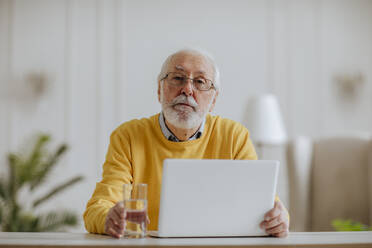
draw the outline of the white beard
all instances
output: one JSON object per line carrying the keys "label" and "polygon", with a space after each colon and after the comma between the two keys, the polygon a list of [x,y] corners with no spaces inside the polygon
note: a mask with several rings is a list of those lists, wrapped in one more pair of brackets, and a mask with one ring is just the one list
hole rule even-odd
{"label": "white beard", "polygon": [[[188,97],[182,94],[178,96],[169,102],[165,102],[163,94],[163,84],[161,84],[160,97],[160,101],[162,106],[162,110],[166,120],[171,124],[176,127],[182,129],[191,129],[200,126],[202,122],[205,118],[212,104],[213,100],[210,103],[206,109],[202,110],[196,102],[192,96]],[[190,107],[182,105],[176,105],[179,103],[185,103],[193,107]]]}

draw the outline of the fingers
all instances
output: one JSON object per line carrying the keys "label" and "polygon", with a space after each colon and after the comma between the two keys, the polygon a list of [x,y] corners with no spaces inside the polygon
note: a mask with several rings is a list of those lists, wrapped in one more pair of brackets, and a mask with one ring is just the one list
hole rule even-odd
{"label": "fingers", "polygon": [[113,220],[109,217],[106,218],[105,227],[105,233],[111,236],[116,238],[120,238],[122,235],[121,231],[120,230],[120,226],[116,225]]}
{"label": "fingers", "polygon": [[286,218],[282,215],[279,216],[279,217],[275,219],[268,222],[265,221],[261,222],[260,227],[263,229],[265,229],[266,233],[277,237],[285,237],[288,235],[289,231],[289,224]]}
{"label": "fingers", "polygon": [[124,206],[122,202],[117,203],[114,207],[114,210],[117,215],[122,218],[124,217]]}
{"label": "fingers", "polygon": [[108,227],[107,231],[106,229],[106,234],[110,235],[111,236],[116,238],[120,238],[122,236],[116,232],[112,227]]}
{"label": "fingers", "polygon": [[114,220],[118,220],[118,222],[123,223],[124,223],[124,209],[122,210],[119,208],[115,208],[113,209],[113,213],[114,217],[113,215]]}
{"label": "fingers", "polygon": [[281,224],[277,226],[270,229],[266,229],[266,233],[267,233],[274,236],[280,236],[278,235],[282,236],[287,234],[288,233],[288,229],[286,227],[285,223],[281,223]]}
{"label": "fingers", "polygon": [[274,206],[275,207],[271,209],[271,210],[266,213],[264,217],[265,221],[269,221],[279,216],[281,213],[283,209],[283,207],[280,201],[276,201]]}
{"label": "fingers", "polygon": [[106,217],[105,226],[105,233],[109,235],[116,238],[120,238],[123,234],[124,230],[124,222],[125,218],[124,213],[124,208],[122,203],[117,203],[115,206],[110,209]]}
{"label": "fingers", "polygon": [[276,237],[285,237],[288,235],[289,231],[289,222],[288,217],[287,219],[288,214],[285,208],[280,201],[276,201],[278,202],[275,202],[274,208],[267,212],[264,217],[264,222],[263,220],[260,224],[261,229],[265,229],[266,233]]}
{"label": "fingers", "polygon": [[140,223],[150,223],[150,221],[147,214],[147,211],[124,211],[124,207],[122,202],[120,202],[110,209],[106,217],[105,224],[105,233],[113,237],[118,238],[122,237],[124,233],[124,231],[125,221],[139,224]]}
{"label": "fingers", "polygon": [[274,234],[275,237],[284,238],[288,236],[289,232],[287,231],[282,232],[277,234]]}
{"label": "fingers", "polygon": [[287,220],[283,218],[283,215],[279,215],[279,216],[275,218],[268,221],[265,221],[261,222],[260,227],[262,228],[269,229],[279,225]]}
{"label": "fingers", "polygon": [[112,219],[109,219],[109,227],[113,230],[111,231],[115,231],[112,233],[116,235],[114,236],[118,236],[121,237],[123,234],[124,229],[124,225],[119,225],[114,223],[116,222]]}

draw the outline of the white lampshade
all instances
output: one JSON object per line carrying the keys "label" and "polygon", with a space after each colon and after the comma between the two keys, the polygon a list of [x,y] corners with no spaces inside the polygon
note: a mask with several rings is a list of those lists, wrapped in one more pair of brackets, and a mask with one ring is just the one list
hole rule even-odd
{"label": "white lampshade", "polygon": [[287,135],[284,126],[283,120],[280,111],[279,105],[277,99],[274,95],[270,94],[266,94],[251,98],[248,105],[247,122],[247,127],[250,133],[253,142],[261,144],[267,144],[276,145],[284,143],[287,139]]}

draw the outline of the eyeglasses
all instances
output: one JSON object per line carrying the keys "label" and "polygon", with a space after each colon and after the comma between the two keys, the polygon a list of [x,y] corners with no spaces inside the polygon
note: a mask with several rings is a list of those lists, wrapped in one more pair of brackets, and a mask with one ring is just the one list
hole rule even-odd
{"label": "eyeglasses", "polygon": [[215,87],[212,81],[203,77],[200,76],[195,78],[190,78],[185,75],[181,73],[175,72],[170,72],[166,74],[166,76],[161,80],[167,79],[167,82],[171,85],[176,87],[180,87],[185,85],[189,79],[190,80],[192,81],[193,88],[202,91],[207,91]]}

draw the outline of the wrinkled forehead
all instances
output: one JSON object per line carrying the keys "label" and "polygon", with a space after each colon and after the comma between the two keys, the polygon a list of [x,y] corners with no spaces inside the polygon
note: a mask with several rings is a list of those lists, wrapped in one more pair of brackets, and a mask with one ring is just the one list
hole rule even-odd
{"label": "wrinkled forehead", "polygon": [[209,77],[209,78],[213,78],[214,73],[214,69],[212,64],[210,60],[201,55],[197,54],[184,53],[180,53],[173,56],[168,66],[168,72],[172,71],[183,72],[187,74],[203,75]]}

